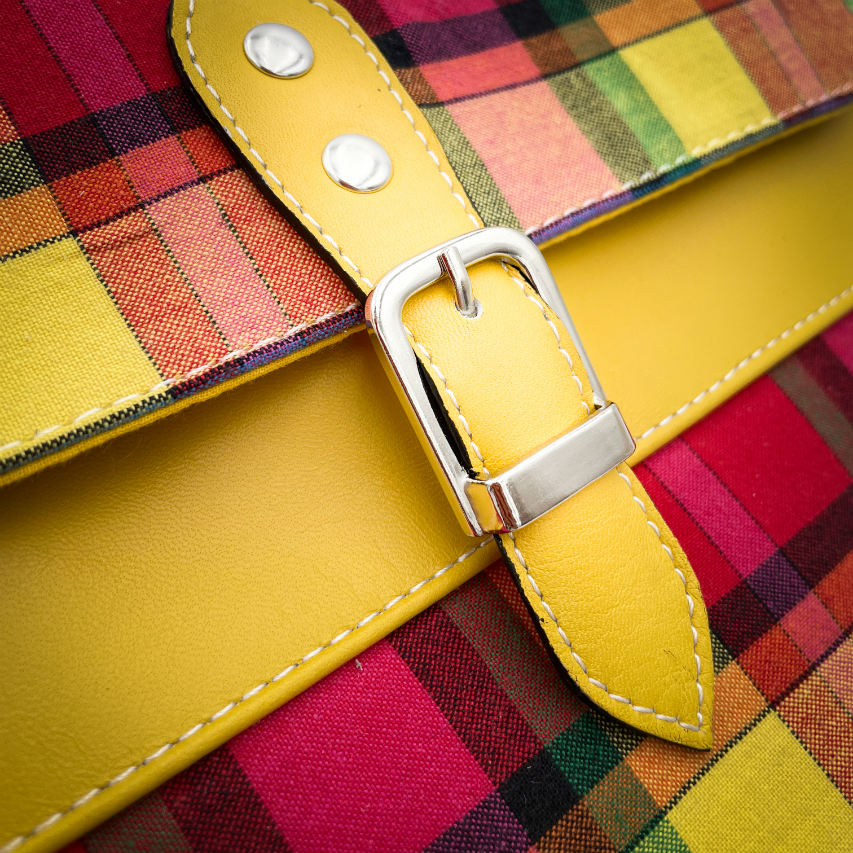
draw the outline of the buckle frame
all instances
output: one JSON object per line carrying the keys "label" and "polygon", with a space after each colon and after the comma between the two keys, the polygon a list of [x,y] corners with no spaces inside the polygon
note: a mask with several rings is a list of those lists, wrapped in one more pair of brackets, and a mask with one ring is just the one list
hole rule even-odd
{"label": "buckle frame", "polygon": [[[399,265],[384,276],[367,298],[365,310],[367,326],[384,357],[385,365],[449,497],[463,528],[473,536],[516,530],[538,518],[627,459],[634,452],[635,444],[616,405],[608,402],[545,259],[537,247],[526,236],[510,228],[494,227],[473,231],[439,245]],[[567,329],[588,375],[596,411],[583,424],[563,434],[501,474],[486,480],[471,479],[467,469],[460,463],[432,407],[430,397],[420,378],[417,359],[406,334],[401,313],[408,298],[449,274],[445,260],[449,251],[466,266],[491,258],[501,258],[520,268]]]}

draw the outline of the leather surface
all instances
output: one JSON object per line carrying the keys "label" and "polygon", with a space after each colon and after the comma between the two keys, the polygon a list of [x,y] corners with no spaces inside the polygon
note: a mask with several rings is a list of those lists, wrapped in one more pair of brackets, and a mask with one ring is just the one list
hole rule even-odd
{"label": "leather surface", "polygon": [[[481,226],[430,129],[361,30],[341,7],[306,0],[285,7],[270,0],[237,5],[209,0],[177,1],[173,6],[172,41],[187,76],[214,118],[283,205],[331,251],[356,292],[366,293],[394,266],[441,242]],[[614,471],[584,495],[543,516],[503,544],[523,578],[522,588],[538,591],[527,600],[547,618],[545,633],[554,651],[576,683],[597,704],[643,730],[695,747],[711,746],[712,672],[707,618],[692,570],[682,553],[676,570],[657,537],[672,538],[661,519],[651,526],[637,516],[636,498],[651,503],[625,468],[629,488],[605,488],[620,481]],[[403,319],[417,357],[431,378],[466,455],[467,467],[481,478],[500,473],[588,418],[594,407],[590,383],[567,331],[530,286],[510,268],[495,260],[477,263],[470,272],[474,292],[483,307],[479,318],[467,319],[454,309],[452,290],[446,283],[422,290],[405,305]],[[351,131],[379,137],[395,168],[390,184],[373,194],[352,193],[328,178],[320,159],[326,142]],[[264,75],[244,58],[241,37],[259,20],[279,20],[307,35],[315,51],[315,64],[305,76],[287,81]],[[568,640],[561,624],[586,626],[597,642]],[[531,578],[547,573],[550,577],[548,602]],[[577,596],[578,583],[598,594]],[[685,598],[683,583],[691,583],[692,598]],[[326,108],[319,112],[313,107],[321,98]],[[658,709],[640,714],[638,707]]]}
{"label": "leather surface", "polygon": [[[223,126],[250,166],[361,292],[366,294],[383,275],[399,263],[439,243],[480,226],[427,121],[397,82],[393,72],[348,13],[338,5],[301,0],[283,5],[275,0],[254,0],[250,3],[227,3],[214,0],[184,0],[172,6],[172,36],[174,49],[190,85],[195,89],[215,122]],[[357,133],[376,138],[391,156],[394,177],[379,193],[356,193],[336,186],[327,175],[320,160],[326,143],[343,133]],[[311,71],[300,78],[284,80],[265,75],[249,63],[243,51],[243,35],[258,21],[285,21],[310,38],[315,57]]]}
{"label": "leather surface", "polygon": [[91,825],[152,785],[294,695],[498,557],[489,539],[483,546],[462,534],[363,333],[218,398],[119,438],[62,466],[57,466],[0,491],[0,548],[6,592],[0,597],[3,692],[0,761],[0,839],[4,842],[97,791],[57,824],[57,834],[38,832],[35,846],[49,846],[82,820]]}
{"label": "leather surface", "polygon": [[608,395],[617,400],[637,443],[636,462],[658,449],[853,307],[853,217],[847,201],[853,191],[853,173],[846,154],[853,131],[853,108],[762,148],[724,168],[717,168],[634,209],[547,248],[546,255]]}
{"label": "leather surface", "polygon": [[[50,850],[86,830],[355,655],[498,555],[491,543],[259,692],[251,691],[446,565],[471,544],[457,526],[363,332],[241,385],[214,388],[203,401],[0,491],[0,555],[5,591],[0,598],[0,731],[0,846],[60,814],[19,849]],[[849,308],[850,297],[834,298],[849,287],[853,260],[853,208],[845,204],[853,113],[839,116],[549,250],[547,254],[606,387],[617,397],[635,436],[688,402],[755,350],[762,354],[640,444],[639,458],[661,434],[677,432]],[[690,268],[689,287],[673,287]],[[92,789],[100,792],[73,808]],[[161,750],[192,730],[179,745]],[[228,713],[210,718],[239,699]]]}
{"label": "leather surface", "polygon": [[[16,732],[4,749],[3,839],[27,831],[58,814],[32,841],[45,847],[71,837],[293,694],[453,586],[495,554],[489,544],[355,630],[351,628],[464,553],[451,546],[464,542],[362,336],[133,435],[3,492],[2,541],[10,595],[4,597],[4,680],[10,699],[3,705],[3,730]],[[355,501],[345,487],[348,482],[360,483]]]}
{"label": "leather surface", "polygon": [[[629,467],[623,463],[539,520],[513,533],[500,535],[501,545],[527,601],[549,642],[574,680],[591,699],[624,722],[672,741],[710,748],[713,664],[707,618],[699,586],[686,556]],[[562,530],[563,538],[554,537],[554,529]]]}

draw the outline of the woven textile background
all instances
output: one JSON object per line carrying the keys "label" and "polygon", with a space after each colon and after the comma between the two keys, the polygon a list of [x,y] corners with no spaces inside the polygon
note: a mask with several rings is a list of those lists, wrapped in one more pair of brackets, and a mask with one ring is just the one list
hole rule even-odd
{"label": "woven textile background", "polygon": [[642,735],[601,713],[558,677],[503,564],[494,566],[304,693],[71,847],[67,853],[110,851],[464,851],[738,851],[853,851],[853,405],[853,315],[848,316],[635,469],[688,554],[703,588],[713,636],[716,677],[713,752],[698,752]]}
{"label": "woven textile background", "polygon": [[516,226],[542,241],[627,203],[780,129],[853,90],[853,19],[842,0],[558,0],[415,0],[343,0],[384,54],[433,127],[476,208],[486,224]]}
{"label": "woven textile background", "polygon": [[[310,346],[360,322],[361,313],[342,283],[263,199],[200,115],[177,79],[164,38],[167,0],[0,0],[0,475],[256,367]],[[508,3],[489,0],[349,0],[349,4],[424,110],[485,223],[520,226],[541,242],[845,101],[853,85],[853,18],[842,0],[632,0],[517,0]]]}

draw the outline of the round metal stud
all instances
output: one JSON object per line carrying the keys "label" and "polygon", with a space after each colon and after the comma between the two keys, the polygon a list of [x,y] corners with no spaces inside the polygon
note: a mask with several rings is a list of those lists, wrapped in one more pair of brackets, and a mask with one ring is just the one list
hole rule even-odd
{"label": "round metal stud", "polygon": [[244,51],[250,62],[265,73],[280,78],[295,78],[303,75],[313,66],[314,52],[309,42],[298,30],[282,24],[274,23],[262,23],[249,30],[244,39]]}
{"label": "round metal stud", "polygon": [[329,142],[323,151],[322,162],[325,170],[331,179],[344,188],[357,192],[367,193],[376,191],[387,185],[391,178],[393,169],[390,157],[383,147],[374,139],[360,134],[342,134]]}

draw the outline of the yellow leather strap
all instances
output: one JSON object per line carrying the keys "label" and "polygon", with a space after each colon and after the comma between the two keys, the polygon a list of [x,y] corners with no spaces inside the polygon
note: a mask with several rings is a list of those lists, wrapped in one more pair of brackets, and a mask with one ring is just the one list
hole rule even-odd
{"label": "yellow leather strap", "polygon": [[[276,198],[343,270],[357,293],[365,296],[385,273],[408,258],[481,225],[429,127],[367,37],[343,8],[315,0],[228,2],[224,0],[174,0],[171,37],[184,72],[211,115]],[[662,737],[699,748],[711,746],[712,663],[707,619],[697,582],[684,555],[629,468],[621,466],[515,534],[503,534],[499,541],[548,642],[577,685],[598,705],[625,722]],[[474,292],[483,307],[479,317],[469,320],[456,311],[451,287],[439,284],[420,292],[407,303],[403,318],[415,353],[432,382],[460,442],[467,466],[480,477],[498,474],[588,418],[593,406],[590,384],[571,339],[559,320],[520,276],[497,261],[485,261],[470,270]],[[352,193],[333,182],[322,167],[321,154],[327,142],[346,132],[375,137],[389,153],[395,170],[389,185],[372,194]],[[302,78],[277,80],[251,66],[243,52],[243,36],[262,20],[287,24],[307,36],[315,52],[314,66]]]}

